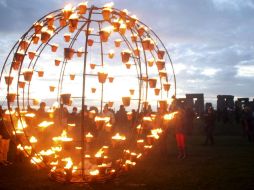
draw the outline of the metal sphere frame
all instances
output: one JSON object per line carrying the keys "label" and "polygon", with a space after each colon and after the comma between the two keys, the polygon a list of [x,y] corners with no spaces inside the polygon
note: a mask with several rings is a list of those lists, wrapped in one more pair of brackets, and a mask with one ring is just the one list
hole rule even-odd
{"label": "metal sphere frame", "polygon": [[[80,5],[74,8],[69,9],[70,13],[68,18],[65,18],[66,24],[61,26],[60,20],[64,18],[64,9],[60,9],[50,12],[39,19],[36,23],[43,23],[41,28],[51,28],[51,33],[48,39],[37,46],[35,58],[31,58],[27,68],[35,71],[36,65],[42,56],[45,49],[52,46],[51,42],[62,32],[71,27],[70,15],[74,14],[78,15],[78,26],[71,32],[72,36],[66,49],[71,50],[74,46],[80,36],[84,34],[85,41],[83,45],[84,51],[80,52],[83,57],[83,66],[81,74],[82,93],[80,97],[71,97],[77,99],[81,99],[81,119],[80,138],[83,139],[85,134],[86,125],[84,116],[85,112],[84,107],[87,103],[87,77],[98,77],[98,74],[92,74],[88,72],[89,58],[89,46],[88,41],[91,36],[100,40],[92,42],[98,44],[99,50],[98,56],[100,56],[100,65],[95,66],[104,68],[105,62],[105,58],[108,54],[104,52],[105,48],[101,33],[104,24],[108,24],[112,26],[109,36],[114,32],[120,35],[121,39],[124,43],[124,45],[131,53],[129,57],[134,63],[136,70],[138,85],[138,99],[130,99],[137,102],[137,113],[140,113],[142,108],[142,102],[148,102],[149,80],[150,80],[148,64],[148,53],[155,60],[153,61],[167,59],[168,63],[162,68],[157,67],[160,83],[160,98],[170,99],[169,94],[169,89],[163,91],[163,82],[171,82],[171,87],[172,95],[176,98],[176,79],[173,64],[169,54],[165,46],[161,40],[152,29],[134,17],[129,15],[125,10],[120,10],[110,7],[98,7],[94,6],[88,7],[82,7],[86,9],[82,12]],[[10,51],[3,65],[0,77],[0,84],[6,93],[8,110],[11,112],[13,103],[8,97],[11,93],[12,85],[8,81],[14,71],[14,63],[17,62],[17,55],[22,47],[22,42],[28,42],[27,47],[23,48],[24,51],[17,70],[17,77],[16,96],[15,98],[18,110],[15,116],[21,123],[26,140],[32,148],[33,155],[39,155],[35,148],[29,141],[29,137],[24,129],[24,124],[22,119],[24,116],[21,110],[26,110],[26,106],[31,107],[31,87],[33,80],[25,81],[25,87],[20,88],[19,83],[23,75],[22,68],[26,64],[24,63],[28,53],[29,48],[33,46],[33,39],[39,35],[42,41],[41,31],[36,33],[34,23],[15,44]],[[82,180],[78,182],[86,182],[112,179],[114,177],[123,170],[122,165],[117,168],[113,168],[114,172],[108,174],[100,177],[92,178],[85,174],[85,158],[86,144],[84,140],[81,140],[80,145],[81,148],[80,153],[80,168]],[[56,99],[62,107],[64,104],[61,96],[67,65],[71,59],[64,54],[64,59],[62,62],[58,81]],[[104,98],[105,82],[101,82],[101,95],[98,101],[100,105],[100,112],[102,112],[105,102]],[[17,134],[14,115],[10,114],[10,121],[16,134]],[[41,162],[35,163],[39,166],[52,168],[43,158]],[[97,24],[98,33],[89,32],[91,24]],[[125,25],[125,31],[120,32],[114,25]],[[110,18],[106,20],[103,10],[110,10]],[[129,40],[125,33],[128,31],[130,35],[136,36],[136,40]],[[170,69],[170,77],[166,76],[160,76],[160,71],[164,71],[169,72]],[[7,88],[3,88],[4,75],[7,75]],[[148,45],[151,45],[150,50],[145,48],[144,40],[149,40]],[[66,181],[73,181],[69,177],[66,169],[65,178]],[[32,153],[23,148],[28,156],[32,158]],[[55,175],[50,176],[56,180],[61,182]],[[53,16],[53,25],[49,25],[50,20]],[[129,141],[129,147],[134,146]],[[73,55],[79,52],[74,50]],[[162,56],[157,53],[162,51]],[[138,54],[134,54],[135,50],[137,50]],[[22,98],[18,95],[22,92]],[[54,27],[57,22],[59,26]],[[163,93],[166,93],[165,98]],[[97,19],[92,17],[98,17]]]}

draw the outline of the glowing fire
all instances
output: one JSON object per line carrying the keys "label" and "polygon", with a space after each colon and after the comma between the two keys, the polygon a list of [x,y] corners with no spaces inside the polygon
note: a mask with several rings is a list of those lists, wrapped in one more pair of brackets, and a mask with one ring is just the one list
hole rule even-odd
{"label": "glowing fire", "polygon": [[143,117],[143,121],[153,122],[151,121],[153,121],[152,117],[146,116],[147,117]]}
{"label": "glowing fire", "polygon": [[97,168],[96,170],[92,170],[88,173],[90,173],[90,175],[95,176],[99,174],[99,170]]}
{"label": "glowing fire", "polygon": [[62,151],[62,147],[60,146],[56,146],[58,147],[51,147],[52,151],[57,152],[61,152]]}
{"label": "glowing fire", "polygon": [[43,159],[41,156],[37,155],[35,155],[35,156],[31,158],[30,162],[33,164],[37,164],[42,163]]}
{"label": "glowing fire", "polygon": [[27,125],[25,121],[24,121],[22,118],[18,120],[18,122],[16,130],[17,133],[23,133],[23,129],[28,127],[27,126]]}
{"label": "glowing fire", "polygon": [[53,141],[57,141],[55,142],[59,141],[68,142],[73,141],[73,138],[67,137],[67,133],[66,130],[63,130],[62,134],[60,135],[62,136],[54,137],[53,136]]}
{"label": "glowing fire", "polygon": [[95,122],[101,122],[99,121],[109,122],[110,121],[110,117],[104,117],[96,116],[95,118]]}
{"label": "glowing fire", "polygon": [[28,113],[24,115],[26,116],[24,117],[34,118],[35,116],[35,114],[33,113]]}
{"label": "glowing fire", "polygon": [[116,135],[112,136],[112,139],[115,140],[123,141],[126,140],[126,137],[122,135],[121,136],[118,132]]}
{"label": "glowing fire", "polygon": [[108,2],[110,3],[107,3],[102,7],[107,8],[111,8],[115,5],[114,4],[113,2]]}
{"label": "glowing fire", "polygon": [[69,157],[65,158],[63,158],[62,161],[66,162],[66,165],[64,167],[65,169],[69,169],[72,168],[73,164],[72,159]]}
{"label": "glowing fire", "polygon": [[174,113],[165,114],[164,116],[164,120],[172,120],[177,113],[178,112],[172,112]]}
{"label": "glowing fire", "polygon": [[45,128],[49,127],[49,126],[54,124],[54,122],[45,121],[41,122],[38,126],[38,127]]}
{"label": "glowing fire", "polygon": [[63,12],[71,11],[72,9],[72,4],[70,3],[68,4],[64,7]]}
{"label": "glowing fire", "polygon": [[40,151],[39,154],[43,156],[49,156],[55,153],[53,150],[50,149],[48,150],[45,151],[45,150]]}
{"label": "glowing fire", "polygon": [[102,156],[104,152],[101,148],[95,155],[96,159],[97,158],[103,157]]}
{"label": "glowing fire", "polygon": [[31,138],[30,136],[29,142],[32,143],[37,143],[38,141],[36,137],[32,136]]}

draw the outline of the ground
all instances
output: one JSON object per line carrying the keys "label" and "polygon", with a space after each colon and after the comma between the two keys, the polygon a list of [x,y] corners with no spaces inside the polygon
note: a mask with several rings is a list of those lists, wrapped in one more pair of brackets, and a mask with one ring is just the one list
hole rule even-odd
{"label": "ground", "polygon": [[254,189],[254,143],[249,143],[246,137],[243,137],[239,126],[235,124],[217,124],[216,129],[215,146],[203,146],[204,138],[202,135],[202,125],[196,125],[194,134],[187,137],[188,151],[188,157],[184,160],[180,160],[176,158],[177,151],[173,134],[170,134],[168,140],[168,153],[162,153],[156,148],[132,170],[114,181],[103,184],[81,185],[60,184],[49,180],[47,176],[47,171],[42,170],[38,170],[33,166],[26,162],[16,163],[9,167],[0,167],[0,190],[24,189],[28,190],[30,189],[43,190],[41,189],[54,190],[58,189],[65,190],[70,189],[74,190],[79,189],[111,190],[115,189],[119,190],[130,189],[139,190],[152,189],[164,190],[177,189],[182,190],[186,189],[205,190],[231,189],[250,190]]}

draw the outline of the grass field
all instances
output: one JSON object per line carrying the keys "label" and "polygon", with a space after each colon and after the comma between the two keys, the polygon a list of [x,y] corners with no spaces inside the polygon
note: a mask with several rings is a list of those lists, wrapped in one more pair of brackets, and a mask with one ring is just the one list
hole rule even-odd
{"label": "grass field", "polygon": [[198,123],[195,127],[195,131],[193,135],[187,137],[188,153],[188,157],[184,160],[176,159],[177,151],[173,134],[170,134],[168,140],[168,152],[163,154],[156,148],[145,158],[130,172],[121,176],[114,181],[103,184],[81,185],[60,184],[49,180],[47,177],[47,171],[42,170],[38,170],[26,162],[20,163],[16,163],[9,167],[0,167],[0,190],[17,189],[36,189],[40,190],[44,189],[48,190],[55,189],[59,189],[63,190],[70,189],[83,189],[108,190],[117,189],[121,190],[138,189],[159,189],[175,189],[214,190],[221,189],[225,190],[229,189],[254,190],[254,143],[249,143],[246,138],[242,137],[240,127],[233,124],[223,125],[218,123],[217,126],[214,146],[202,146],[204,139],[201,133],[202,129],[202,125]]}

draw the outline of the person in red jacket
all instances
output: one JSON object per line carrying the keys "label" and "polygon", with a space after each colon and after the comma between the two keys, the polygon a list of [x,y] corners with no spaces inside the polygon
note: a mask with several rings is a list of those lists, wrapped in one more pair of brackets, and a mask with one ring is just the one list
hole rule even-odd
{"label": "person in red jacket", "polygon": [[186,157],[186,147],[185,128],[185,119],[184,117],[185,113],[183,109],[182,108],[178,108],[177,110],[177,114],[176,114],[174,119],[175,123],[175,130],[176,140],[178,148],[178,152],[179,152],[177,157],[180,159],[185,159]]}

